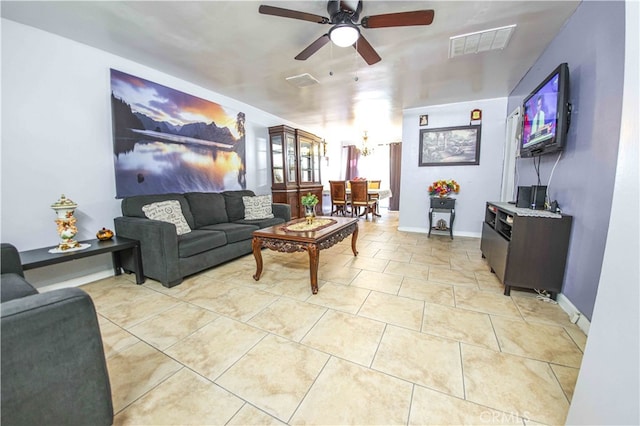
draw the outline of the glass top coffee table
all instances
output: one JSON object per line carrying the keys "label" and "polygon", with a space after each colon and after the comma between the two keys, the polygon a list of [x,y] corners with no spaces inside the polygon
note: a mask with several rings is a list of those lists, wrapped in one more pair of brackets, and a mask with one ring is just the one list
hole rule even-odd
{"label": "glass top coffee table", "polygon": [[317,277],[319,261],[319,251],[329,248],[343,240],[350,235],[352,235],[351,245],[354,256],[358,254],[356,247],[358,231],[358,219],[354,218],[328,217],[316,217],[316,226],[304,226],[305,219],[298,219],[282,224],[254,231],[253,236],[252,247],[257,269],[253,278],[258,281],[262,273],[263,265],[261,249],[266,248],[276,251],[287,253],[306,251],[309,253],[311,290],[314,295],[318,293],[318,282]]}

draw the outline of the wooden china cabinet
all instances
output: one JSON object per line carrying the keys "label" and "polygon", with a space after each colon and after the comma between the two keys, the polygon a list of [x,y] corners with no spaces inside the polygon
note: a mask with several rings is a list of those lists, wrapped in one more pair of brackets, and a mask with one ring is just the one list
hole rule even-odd
{"label": "wooden china cabinet", "polygon": [[318,196],[319,202],[316,207],[316,214],[322,215],[322,186],[320,173],[321,149],[321,139],[310,133],[282,125],[269,128],[270,146],[272,173],[272,197],[274,203],[285,203],[290,205],[292,219],[304,216],[304,207],[301,203],[301,197],[309,192]]}

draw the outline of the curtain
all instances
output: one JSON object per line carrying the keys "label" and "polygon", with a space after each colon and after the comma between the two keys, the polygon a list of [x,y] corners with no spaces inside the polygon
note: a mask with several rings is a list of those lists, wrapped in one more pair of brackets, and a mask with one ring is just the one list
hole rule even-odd
{"label": "curtain", "polygon": [[389,201],[389,211],[399,211],[400,189],[401,163],[402,146],[401,143],[391,143],[389,146],[389,155],[390,187],[392,194],[392,196]]}
{"label": "curtain", "polygon": [[348,149],[347,154],[347,163],[346,167],[345,180],[350,180],[354,178],[358,177],[358,160],[360,155],[358,150],[355,145],[350,145],[346,148]]}

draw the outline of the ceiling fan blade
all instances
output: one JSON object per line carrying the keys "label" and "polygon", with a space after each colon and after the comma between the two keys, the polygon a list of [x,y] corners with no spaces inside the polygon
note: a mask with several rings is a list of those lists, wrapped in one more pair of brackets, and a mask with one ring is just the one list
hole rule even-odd
{"label": "ceiling fan blade", "polygon": [[365,38],[361,33],[359,38],[353,46],[362,57],[366,61],[368,65],[372,65],[382,60],[381,58],[375,50]]}
{"label": "ceiling fan blade", "polygon": [[320,37],[312,43],[295,57],[296,60],[306,60],[315,53],[322,47],[330,41],[329,34],[325,34]]}
{"label": "ceiling fan blade", "polygon": [[361,22],[361,25],[365,28],[374,28],[395,27],[404,26],[425,25],[429,25],[433,22],[434,16],[434,10],[422,10],[420,11],[405,12],[377,15],[364,17]]}
{"label": "ceiling fan blade", "polygon": [[264,5],[259,5],[259,13],[269,15],[282,17],[303,20],[323,24],[329,23],[329,19],[325,17],[313,14],[287,9],[272,6]]}

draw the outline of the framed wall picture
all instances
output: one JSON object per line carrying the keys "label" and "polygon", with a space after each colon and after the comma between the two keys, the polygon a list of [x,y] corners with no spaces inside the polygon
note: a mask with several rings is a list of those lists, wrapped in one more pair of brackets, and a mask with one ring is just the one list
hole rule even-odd
{"label": "framed wall picture", "polygon": [[111,68],[111,97],[113,128],[113,146],[116,186],[116,199],[137,195],[196,192],[216,192],[246,189],[245,122],[245,113]]}
{"label": "framed wall picture", "polygon": [[419,118],[419,125],[422,126],[427,126],[428,124],[428,115],[420,115]]}
{"label": "framed wall picture", "polygon": [[430,129],[421,129],[419,143],[419,166],[439,166],[478,165],[480,156],[481,125],[469,125],[465,126]]}

